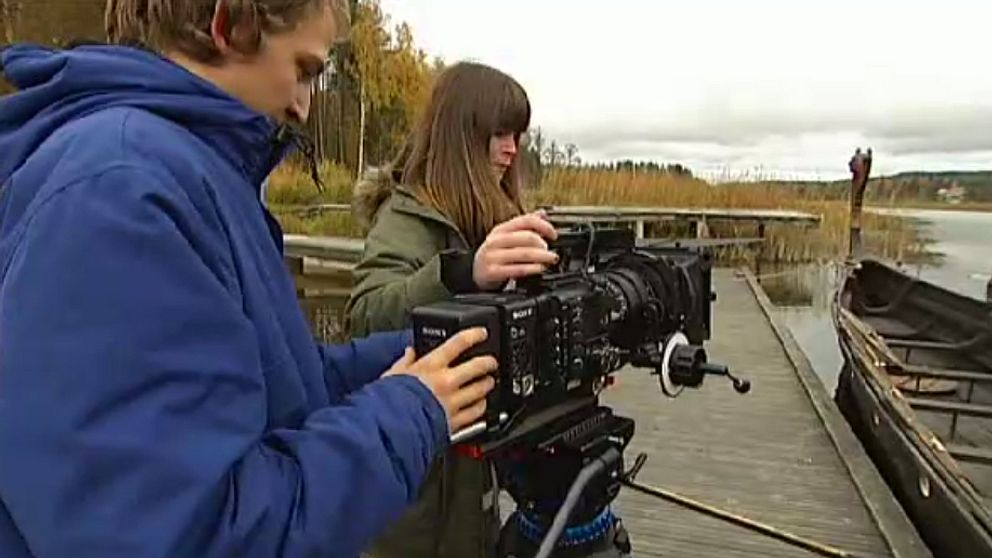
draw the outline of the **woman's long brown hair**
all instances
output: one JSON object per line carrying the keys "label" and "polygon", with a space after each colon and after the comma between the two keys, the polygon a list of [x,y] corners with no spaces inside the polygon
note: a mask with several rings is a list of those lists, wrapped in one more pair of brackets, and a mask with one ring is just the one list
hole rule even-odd
{"label": "woman's long brown hair", "polygon": [[493,135],[512,133],[519,139],[529,126],[531,109],[526,92],[513,78],[493,68],[478,63],[462,62],[447,69],[439,76],[428,105],[397,163],[402,166],[402,182],[413,189],[421,200],[441,212],[457,226],[472,246],[478,246],[495,225],[522,213],[520,194],[521,180],[518,155],[500,181],[490,161],[489,142]]}

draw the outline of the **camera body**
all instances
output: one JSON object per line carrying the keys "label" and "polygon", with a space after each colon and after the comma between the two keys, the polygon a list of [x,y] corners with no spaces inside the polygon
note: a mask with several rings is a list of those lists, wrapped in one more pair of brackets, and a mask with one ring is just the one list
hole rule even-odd
{"label": "camera body", "polygon": [[[480,326],[488,329],[488,339],[460,356],[459,362],[483,354],[497,357],[496,388],[489,393],[485,418],[451,436],[461,454],[493,460],[500,487],[508,492],[517,506],[502,528],[497,550],[500,557],[535,556],[553,545],[557,556],[630,556],[629,535],[609,508],[627,475],[622,454],[634,435],[635,423],[599,402],[599,392],[612,381],[612,373],[627,365],[653,370],[665,395],[676,397],[684,387],[699,388],[707,374],[728,378],[738,394],[750,391],[750,381],[735,377],[725,365],[709,362],[702,346],[711,334],[711,255],[705,250],[637,242],[628,229],[589,229],[562,231],[550,247],[560,255],[558,264],[544,273],[521,280],[501,292],[457,296],[453,300],[417,307],[412,313],[416,352],[426,354],[462,329]],[[636,471],[644,463],[641,455],[631,471]]]}
{"label": "camera body", "polygon": [[490,332],[486,341],[466,352],[459,361],[486,354],[497,357],[496,386],[488,397],[485,424],[478,425],[477,433],[483,441],[508,440],[516,427],[570,401],[595,398],[613,372],[628,364],[657,368],[668,337],[681,331],[691,343],[700,344],[710,336],[711,258],[707,252],[678,248],[637,249],[632,231],[625,229],[590,230],[562,231],[550,248],[559,254],[559,264],[542,275],[529,278],[502,292],[459,295],[452,300],[421,306],[412,311],[416,354],[424,355],[464,328],[483,326]]}

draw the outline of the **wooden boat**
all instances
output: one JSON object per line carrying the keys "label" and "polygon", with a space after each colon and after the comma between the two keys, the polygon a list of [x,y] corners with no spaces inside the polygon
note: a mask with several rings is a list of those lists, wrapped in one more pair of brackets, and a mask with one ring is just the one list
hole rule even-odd
{"label": "wooden boat", "polygon": [[877,261],[865,260],[851,267],[833,303],[833,317],[845,363],[835,394],[836,402],[886,481],[937,558],[992,557],[992,304],[965,297],[916,279]]}

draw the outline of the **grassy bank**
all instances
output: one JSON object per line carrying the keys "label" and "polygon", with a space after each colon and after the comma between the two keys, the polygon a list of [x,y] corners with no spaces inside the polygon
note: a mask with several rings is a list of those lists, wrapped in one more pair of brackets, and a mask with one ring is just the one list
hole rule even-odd
{"label": "grassy bank", "polygon": [[307,206],[332,203],[350,203],[354,180],[348,171],[341,167],[331,164],[325,164],[318,170],[323,188],[319,191],[308,171],[292,165],[284,165],[276,169],[271,175],[267,194],[267,201],[272,212],[280,222],[285,232],[294,234],[359,237],[363,233],[349,214],[344,212],[331,212],[315,213],[302,210]]}
{"label": "grassy bank", "polygon": [[[793,225],[769,225],[766,230],[767,241],[763,254],[767,260],[781,262],[824,261],[846,255],[849,221],[847,203],[804,198],[787,187],[761,183],[711,184],[692,178],[654,173],[615,172],[589,169],[558,169],[547,173],[540,187],[525,191],[525,202],[530,208],[542,205],[598,205],[709,208],[784,209],[802,211],[822,215],[823,220],[819,228],[809,228]],[[327,213],[304,218],[299,206],[323,203],[349,203],[354,180],[345,171],[331,164],[320,170],[326,189],[320,194],[307,174],[291,167],[280,168],[271,178],[268,200],[287,232],[316,235],[360,236],[361,232],[347,213]],[[864,241],[868,252],[899,260],[915,260],[926,251],[926,243],[909,221],[897,217],[869,213],[864,216]],[[755,224],[712,223],[710,229],[711,235],[717,237],[750,237],[756,235]],[[658,237],[688,236],[689,232],[687,224],[666,223],[650,226],[646,233]],[[723,261],[741,261],[754,257],[750,249],[734,249],[718,255]]]}
{"label": "grassy bank", "polygon": [[319,169],[319,176],[323,185],[323,192],[319,191],[312,179],[308,170],[294,165],[281,165],[270,175],[266,201],[275,208],[311,205],[325,203],[346,203],[350,202],[354,179],[348,170],[333,164],[323,164]]}

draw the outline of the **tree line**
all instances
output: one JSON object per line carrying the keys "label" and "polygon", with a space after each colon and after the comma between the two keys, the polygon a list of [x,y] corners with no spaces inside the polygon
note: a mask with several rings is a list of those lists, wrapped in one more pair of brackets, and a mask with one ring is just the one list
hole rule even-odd
{"label": "tree line", "polygon": [[[349,39],[334,50],[326,72],[319,76],[313,87],[312,112],[306,127],[314,140],[318,159],[334,161],[354,170],[387,161],[399,148],[419,109],[425,104],[433,79],[443,67],[441,60],[431,60],[423,50],[416,47],[411,30],[407,24],[393,24],[375,0],[349,0],[353,24]],[[61,48],[84,42],[103,42],[105,38],[103,19],[105,0],[0,0],[0,37],[3,43],[29,42]],[[8,83],[1,83],[0,94],[14,90]]]}
{"label": "tree line", "polygon": [[[319,76],[313,87],[311,113],[307,126],[319,160],[337,163],[357,174],[359,169],[386,164],[398,150],[426,102],[434,80],[446,65],[442,59],[430,57],[416,45],[412,31],[406,23],[394,23],[382,10],[378,0],[349,0],[353,26],[348,39],[334,49],[326,72]],[[30,42],[62,48],[82,42],[101,42],[105,40],[103,17],[105,0],[0,0],[0,37],[3,43]],[[548,137],[539,127],[534,127],[527,135],[521,150],[525,169],[531,176],[531,182],[538,183],[548,169],[579,166],[611,170],[668,173],[691,176],[691,172],[681,165],[663,165],[651,162],[620,161],[609,163],[588,164],[583,161],[577,145]],[[14,90],[0,79],[0,95]]]}

